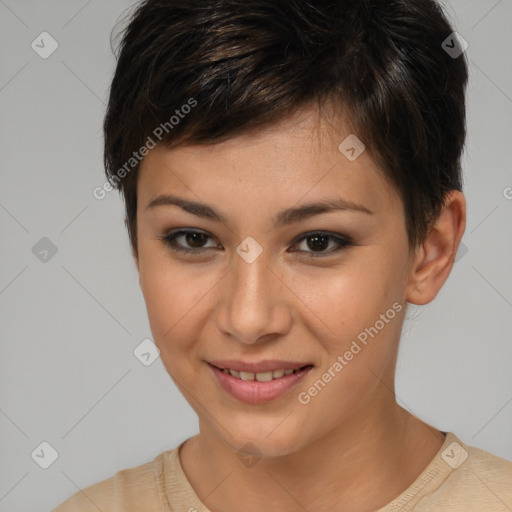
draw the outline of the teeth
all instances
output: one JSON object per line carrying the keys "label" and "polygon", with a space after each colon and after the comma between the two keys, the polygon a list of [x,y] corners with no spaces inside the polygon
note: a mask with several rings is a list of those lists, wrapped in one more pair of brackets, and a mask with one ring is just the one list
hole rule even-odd
{"label": "teeth", "polygon": [[260,372],[262,373],[257,373],[255,374],[256,378],[257,381],[264,382],[268,382],[272,380],[273,376],[273,372]]}
{"label": "teeth", "polygon": [[298,368],[296,369],[278,369],[270,372],[259,372],[259,373],[239,371],[231,369],[222,369],[223,372],[231,375],[236,378],[246,381],[252,380],[256,380],[260,382],[268,382],[274,379],[280,378],[286,375],[289,375],[300,369]]}

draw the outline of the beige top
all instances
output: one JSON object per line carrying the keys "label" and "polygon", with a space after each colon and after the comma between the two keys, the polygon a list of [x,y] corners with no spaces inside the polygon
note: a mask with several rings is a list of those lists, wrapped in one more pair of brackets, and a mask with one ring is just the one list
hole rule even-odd
{"label": "beige top", "polygon": [[[465,445],[452,433],[447,433],[444,444],[430,463],[412,485],[390,503],[376,512],[409,511],[422,512],[427,511],[472,512],[504,512],[512,510],[512,462],[477,448]],[[210,512],[195,493],[182,468],[178,453],[185,441],[173,449],[162,453],[151,462],[120,471],[112,477],[79,491],[50,512]]]}

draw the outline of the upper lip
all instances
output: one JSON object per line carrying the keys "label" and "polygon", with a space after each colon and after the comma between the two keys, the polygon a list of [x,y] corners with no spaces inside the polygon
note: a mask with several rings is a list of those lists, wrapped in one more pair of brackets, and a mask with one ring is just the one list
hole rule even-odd
{"label": "upper lip", "polygon": [[268,372],[280,369],[296,369],[304,366],[308,366],[313,364],[306,362],[275,360],[265,360],[257,362],[247,362],[240,360],[216,360],[212,361],[208,361],[208,363],[219,368],[224,369],[256,373]]}

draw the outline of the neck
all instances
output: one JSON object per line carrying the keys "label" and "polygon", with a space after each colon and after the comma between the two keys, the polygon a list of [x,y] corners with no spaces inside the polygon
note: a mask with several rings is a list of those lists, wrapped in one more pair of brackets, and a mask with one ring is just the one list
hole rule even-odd
{"label": "neck", "polygon": [[200,433],[185,443],[180,453],[180,459],[185,473],[196,493],[213,512],[232,512],[240,510],[240,504],[248,512],[260,511],[263,501],[268,512],[287,510],[339,510],[342,502],[344,512],[375,510],[386,505],[409,487],[432,459],[444,442],[443,434],[422,422],[397,405],[390,392],[391,401],[377,401],[354,414],[343,425],[290,454],[276,457],[263,457],[252,467],[243,467],[234,450],[219,439],[208,426],[200,422]]}

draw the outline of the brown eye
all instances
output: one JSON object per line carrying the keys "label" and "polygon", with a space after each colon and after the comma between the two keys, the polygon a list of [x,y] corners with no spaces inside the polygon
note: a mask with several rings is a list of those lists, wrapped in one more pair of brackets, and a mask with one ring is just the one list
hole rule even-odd
{"label": "brown eye", "polygon": [[[184,253],[199,253],[206,249],[215,248],[215,246],[206,246],[204,245],[211,236],[201,231],[193,230],[177,230],[159,238],[163,243],[174,251],[178,251]],[[182,243],[176,243],[182,238]],[[184,246],[181,244],[183,243],[187,244]]]}
{"label": "brown eye", "polygon": [[202,247],[206,240],[204,240],[208,237],[203,233],[194,232],[190,232],[183,235],[184,236],[187,243],[188,244],[195,248]]}
{"label": "brown eye", "polygon": [[329,237],[324,235],[312,235],[305,238],[308,242],[308,247],[312,249],[314,251],[321,251],[326,249],[328,245],[329,241]]}
{"label": "brown eye", "polygon": [[[324,232],[315,232],[311,233],[307,233],[297,240],[297,244],[306,242],[306,250],[292,251],[303,253],[307,257],[327,256],[337,252],[344,248],[354,245],[352,241],[347,237],[339,235],[336,235]],[[332,242],[331,250],[327,251],[327,249]]]}
{"label": "brown eye", "polygon": [[[306,242],[306,248],[295,251],[307,257],[317,257],[328,256],[350,246],[354,245],[350,238],[340,235],[323,232],[313,232],[311,233],[306,233],[296,240],[295,245]],[[184,254],[200,254],[208,249],[213,249],[218,248],[216,245],[210,246],[205,245],[209,238],[213,240],[213,237],[204,232],[196,230],[186,230],[180,229],[159,238],[163,243],[172,250]]]}

